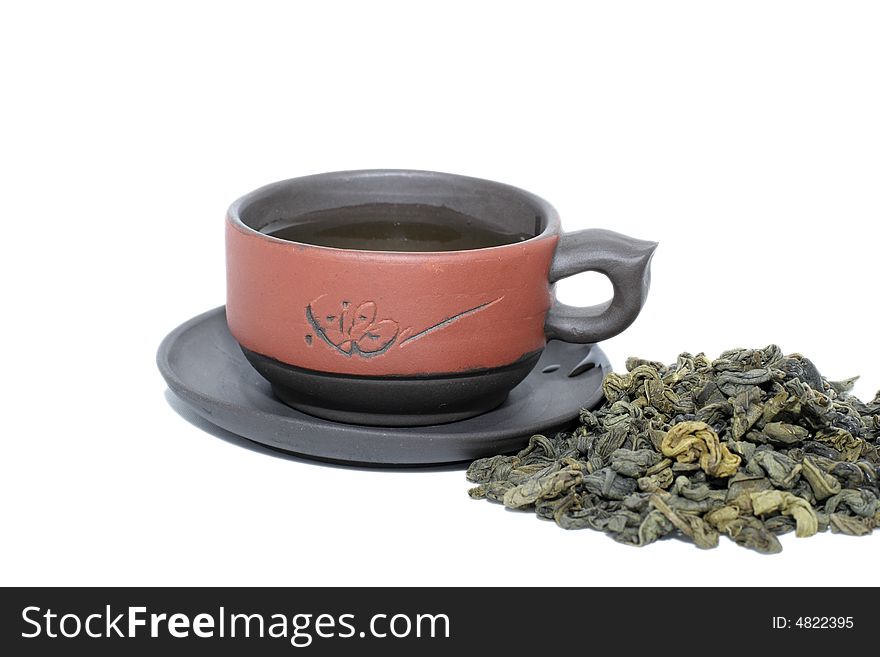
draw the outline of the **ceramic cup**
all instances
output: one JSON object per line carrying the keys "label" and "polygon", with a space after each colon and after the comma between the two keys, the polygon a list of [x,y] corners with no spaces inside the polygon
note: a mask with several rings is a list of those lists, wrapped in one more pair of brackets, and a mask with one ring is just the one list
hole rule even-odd
{"label": "ceramic cup", "polygon": [[[597,228],[562,234],[558,214],[549,203],[530,193],[505,184],[451,174],[408,170],[364,170],[321,174],[283,181],[260,188],[231,204],[226,221],[228,326],[252,366],[270,382],[277,397],[302,412],[345,423],[397,426],[437,424],[477,415],[500,405],[536,363],[548,338],[589,344],[614,336],[632,323],[642,308],[649,288],[649,267],[656,244]],[[554,298],[554,282],[586,270],[599,272],[611,279],[613,298],[599,305],[573,308]]]}

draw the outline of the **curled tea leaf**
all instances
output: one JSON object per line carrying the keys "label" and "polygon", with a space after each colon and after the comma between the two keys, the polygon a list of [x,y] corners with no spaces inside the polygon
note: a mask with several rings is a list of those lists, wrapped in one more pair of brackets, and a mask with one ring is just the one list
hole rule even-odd
{"label": "curled tea leaf", "polygon": [[782,422],[769,422],[764,425],[762,431],[773,444],[790,445],[794,445],[799,443],[809,436],[809,432],[805,428],[795,425]]}
{"label": "curled tea leaf", "polygon": [[862,536],[870,534],[873,530],[875,526],[874,521],[859,517],[854,517],[839,513],[832,513],[829,517],[830,524],[833,532],[837,533],[841,533],[853,536]]}
{"label": "curled tea leaf", "polygon": [[794,517],[797,524],[796,533],[797,537],[808,537],[814,535],[818,530],[818,523],[815,512],[810,504],[805,499],[784,491],[769,490],[750,494],[754,515],[765,515],[770,513],[777,512]]}
{"label": "curled tea leaf", "polygon": [[836,478],[822,471],[819,468],[810,457],[805,456],[803,460],[803,466],[802,475],[809,483],[816,499],[820,501],[839,493],[841,489],[841,484]]}
{"label": "curled tea leaf", "polygon": [[762,392],[758,386],[749,386],[737,394],[732,400],[733,415],[731,427],[733,437],[737,440],[746,434],[764,414],[764,406],[761,402]]}
{"label": "curled tea leaf", "polygon": [[504,505],[509,508],[520,508],[534,504],[538,499],[554,497],[583,481],[583,475],[580,471],[568,469],[563,470],[534,479],[529,480],[506,491],[503,500]]}
{"label": "curled tea leaf", "polygon": [[800,476],[803,467],[792,458],[785,454],[766,449],[756,451],[750,463],[756,466],[757,474],[765,473],[775,487],[789,489],[793,487]]}
{"label": "curled tea leaf", "polygon": [[[624,545],[643,546],[667,536],[685,537],[702,547],[713,547],[722,533],[739,545],[771,555],[782,550],[777,536],[793,531],[802,536],[830,528],[833,532],[864,536],[880,524],[880,396],[865,404],[851,394],[851,382],[832,383],[822,378],[812,363],[801,355],[785,356],[775,344],[762,349],[730,349],[714,361],[701,354],[682,353],[670,367],[645,359],[628,359],[626,374],[609,374],[603,384],[606,400],[600,407],[581,411],[579,426],[553,436],[535,435],[517,455],[479,459],[468,470],[468,479],[479,484],[469,492],[473,497],[501,501],[515,508],[529,508],[566,529],[588,528],[603,532]],[[353,321],[343,335],[356,334]],[[349,315],[343,312],[342,323],[348,327]]]}
{"label": "curled tea leaf", "polygon": [[495,480],[503,479],[507,479],[512,471],[520,462],[520,458],[515,456],[500,455],[486,458],[479,459],[471,463],[466,472],[466,476],[469,481],[476,483],[483,483]]}
{"label": "curled tea leaf", "polygon": [[718,436],[710,426],[705,423],[696,421],[678,423],[668,431],[661,445],[661,449],[664,456],[675,459],[681,463],[692,463],[698,461],[701,468],[708,474],[718,477],[728,477],[734,474],[740,463],[740,457],[731,453],[725,445],[721,444]]}
{"label": "curled tea leaf", "polygon": [[826,502],[824,509],[827,513],[832,514],[840,509],[848,510],[855,515],[867,518],[872,517],[880,511],[880,503],[876,494],[870,490],[864,489],[858,490],[846,489],[829,498]]}
{"label": "curled tea leaf", "polygon": [[646,449],[635,450],[617,449],[610,455],[610,464],[611,468],[620,474],[630,477],[637,478],[645,474],[649,467],[656,465],[661,460],[661,456],[652,450]]}
{"label": "curled tea leaf", "polygon": [[819,442],[829,446],[840,452],[844,460],[849,461],[856,461],[861,454],[864,442],[856,438],[847,430],[835,427],[818,431],[814,438]]}
{"label": "curled tea leaf", "polygon": [[720,532],[724,533],[739,545],[766,554],[774,554],[781,551],[782,547],[775,535],[767,529],[761,521],[754,517],[742,515],[740,510],[735,504],[722,507],[707,514],[703,519]]}
{"label": "curled tea leaf", "polygon": [[678,513],[668,506],[661,496],[653,495],[650,500],[651,504],[656,508],[677,528],[686,536],[692,539],[696,546],[705,549],[716,547],[718,543],[718,533],[716,529],[703,521],[700,516],[686,513]]}

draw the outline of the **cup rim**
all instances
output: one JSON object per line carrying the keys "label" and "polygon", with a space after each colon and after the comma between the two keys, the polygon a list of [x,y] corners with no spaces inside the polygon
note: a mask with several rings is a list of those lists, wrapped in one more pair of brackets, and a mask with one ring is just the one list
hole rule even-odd
{"label": "cup rim", "polygon": [[[291,178],[264,185],[240,197],[229,206],[226,216],[228,223],[240,232],[258,237],[271,244],[286,245],[297,249],[305,247],[339,253],[352,253],[364,258],[366,254],[375,254],[385,258],[401,258],[451,256],[482,253],[525,245],[560,233],[560,219],[557,211],[548,201],[528,191],[508,184],[486,179],[443,172],[413,169],[360,169],[329,172]],[[344,182],[355,178],[388,177],[391,176],[405,178],[410,177],[433,178],[439,181],[453,182],[492,188],[503,194],[517,196],[532,205],[547,220],[541,232],[522,241],[480,248],[436,251],[394,251],[332,247],[278,238],[251,227],[241,219],[241,212],[251,204],[282,190],[294,183],[302,183],[310,181],[317,183]]]}

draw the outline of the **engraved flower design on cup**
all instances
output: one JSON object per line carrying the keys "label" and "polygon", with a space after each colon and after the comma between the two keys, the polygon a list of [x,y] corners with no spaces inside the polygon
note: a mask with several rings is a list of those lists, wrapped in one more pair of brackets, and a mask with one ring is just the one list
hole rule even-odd
{"label": "engraved flower design on cup", "polygon": [[377,305],[372,301],[366,301],[355,305],[346,300],[335,304],[322,295],[310,303],[306,309],[307,319],[319,337],[325,342],[339,352],[348,356],[357,355],[364,357],[372,357],[386,352],[393,344],[399,333],[399,323],[390,319],[377,319]]}
{"label": "engraved flower design on cup", "polygon": [[[321,340],[338,352],[346,356],[356,355],[367,358],[385,353],[395,344],[402,348],[494,305],[503,300],[503,296],[474,306],[440,319],[430,326],[417,330],[410,326],[402,330],[398,322],[391,319],[377,319],[377,304],[371,300],[353,304],[349,301],[333,302],[323,294],[305,307],[307,320]],[[306,343],[311,347],[312,335],[305,335]]]}

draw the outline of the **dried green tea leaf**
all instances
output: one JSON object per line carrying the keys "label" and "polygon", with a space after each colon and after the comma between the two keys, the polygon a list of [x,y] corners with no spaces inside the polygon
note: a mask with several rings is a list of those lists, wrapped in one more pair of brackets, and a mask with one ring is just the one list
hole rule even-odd
{"label": "dried green tea leaf", "polygon": [[749,386],[740,392],[731,400],[733,408],[733,415],[731,427],[732,435],[737,440],[746,434],[758,420],[762,418],[764,413],[764,406],[761,402],[763,396],[761,389],[757,386]]}
{"label": "dried green tea leaf", "polygon": [[758,475],[750,475],[740,471],[728,480],[728,488],[726,500],[731,502],[743,495],[764,490],[770,489],[772,485],[769,479],[764,476]]}
{"label": "dried green tea leaf", "polygon": [[644,546],[668,535],[674,531],[675,527],[663,514],[655,510],[648,513],[640,525],[637,532],[635,545],[640,546]]}
{"label": "dried green tea leaf", "polygon": [[878,499],[877,494],[870,490],[866,489],[855,490],[851,489],[846,489],[828,499],[825,504],[824,510],[831,515],[840,509],[848,510],[855,515],[867,518],[876,515],[880,509],[880,502]]}
{"label": "dried green tea leaf", "polygon": [[716,529],[704,522],[700,516],[686,513],[678,513],[668,506],[661,496],[653,495],[650,500],[651,504],[656,508],[677,528],[686,536],[692,539],[697,547],[705,549],[716,547],[718,543],[718,533]]}
{"label": "dried green tea leaf", "polygon": [[686,421],[673,426],[668,432],[661,446],[663,455],[670,458],[675,458],[681,463],[691,463],[698,461],[701,467],[706,473],[718,477],[728,477],[734,474],[741,461],[740,457],[731,453],[725,445],[721,444],[718,436],[710,426],[705,423],[696,421]]}
{"label": "dried green tea leaf", "polygon": [[853,388],[856,382],[861,377],[855,376],[844,380],[835,382],[833,381],[828,381],[828,384],[839,396],[850,392]]}
{"label": "dried green tea leaf", "polygon": [[727,535],[739,545],[767,554],[773,554],[781,551],[782,547],[775,535],[767,529],[763,523],[755,517],[741,515],[739,509],[735,506],[725,506],[707,514],[704,518],[709,524]]}
{"label": "dried green tea leaf", "polygon": [[668,465],[662,470],[652,474],[647,474],[637,480],[638,489],[645,492],[654,492],[668,488],[673,482],[673,475],[672,470]]}
{"label": "dried green tea leaf", "polygon": [[840,452],[844,460],[849,461],[856,461],[861,454],[863,446],[863,442],[852,435],[849,431],[836,427],[824,429],[816,433],[815,438],[818,442],[825,444]]}
{"label": "dried green tea leaf", "polygon": [[758,473],[765,472],[773,485],[778,488],[789,489],[793,487],[800,476],[802,465],[784,453],[766,449],[756,451],[750,463],[759,466]]}
{"label": "dried green tea leaf", "polygon": [[604,468],[583,478],[583,485],[586,490],[595,495],[599,495],[606,499],[613,500],[623,500],[635,491],[637,484],[636,480],[620,475],[610,468]]}
{"label": "dried green tea leaf", "polygon": [[503,479],[507,478],[513,468],[517,466],[521,461],[518,457],[501,455],[476,460],[468,468],[466,474],[467,479],[474,483],[482,483],[494,480]]}
{"label": "dried green tea leaf", "polygon": [[814,535],[818,530],[818,523],[815,512],[810,504],[805,500],[788,492],[775,490],[768,490],[750,494],[754,514],[758,516],[776,512],[792,516],[797,524],[796,533],[797,537],[808,537]]}
{"label": "dried green tea leaf", "polygon": [[538,499],[554,497],[575,486],[583,481],[583,473],[577,470],[565,469],[533,479],[527,481],[506,491],[503,500],[504,505],[509,508],[519,508],[534,504]]}
{"label": "dried green tea leaf", "polygon": [[623,449],[617,449],[610,455],[610,465],[613,470],[620,474],[630,477],[637,478],[645,475],[648,468],[658,463],[662,459],[661,455],[650,449],[629,450]]}
{"label": "dried green tea leaf", "polygon": [[848,516],[844,514],[836,513],[832,513],[829,517],[830,524],[833,532],[838,533],[842,533],[853,536],[863,536],[869,534],[873,531],[873,527],[867,523],[870,522],[863,518]]}
{"label": "dried green tea leaf", "polygon": [[774,344],[762,349],[732,349],[712,361],[703,354],[682,353],[672,366],[636,357],[627,360],[627,374],[609,374],[603,383],[605,401],[599,408],[582,410],[579,425],[554,436],[534,435],[517,455],[502,455],[476,460],[468,469],[467,478],[478,485],[468,491],[472,497],[501,502],[513,508],[533,508],[536,514],[566,529],[591,528],[627,545],[642,546],[668,536],[685,537],[701,547],[713,547],[722,533],[739,545],[768,554],[782,550],[776,536],[793,531],[802,536],[829,529],[836,533],[865,536],[880,524],[880,395],[865,403],[851,394],[853,379],[834,383],[823,379],[813,363],[799,354],[787,356]]}
{"label": "dried green tea leaf", "polygon": [[468,495],[473,499],[481,499],[485,498],[498,502],[502,502],[507,491],[516,485],[508,481],[493,481],[478,485],[468,490]]}
{"label": "dried green tea leaf", "polygon": [[804,456],[803,463],[802,475],[809,483],[816,499],[820,501],[839,493],[841,489],[841,484],[835,477],[822,471],[809,456]]}
{"label": "dried green tea leaf", "polygon": [[767,436],[768,440],[775,445],[795,445],[799,443],[809,436],[809,431],[802,427],[795,425],[782,422],[770,422],[765,424],[762,430],[763,434]]}

